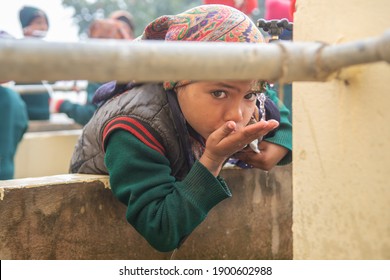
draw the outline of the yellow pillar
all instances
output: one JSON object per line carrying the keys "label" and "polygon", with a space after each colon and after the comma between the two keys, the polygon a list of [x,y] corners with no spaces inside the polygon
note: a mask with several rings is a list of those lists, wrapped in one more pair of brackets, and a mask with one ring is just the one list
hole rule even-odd
{"label": "yellow pillar", "polygon": [[[354,67],[345,71],[337,78],[324,83],[318,82],[296,82],[293,86],[293,143],[294,147],[293,172],[293,251],[294,259],[390,259],[390,65],[384,62]],[[365,1],[361,0],[329,0],[325,1],[313,0],[297,0],[297,11],[295,15],[294,41],[321,41],[332,44],[379,36],[390,27],[390,0]]]}

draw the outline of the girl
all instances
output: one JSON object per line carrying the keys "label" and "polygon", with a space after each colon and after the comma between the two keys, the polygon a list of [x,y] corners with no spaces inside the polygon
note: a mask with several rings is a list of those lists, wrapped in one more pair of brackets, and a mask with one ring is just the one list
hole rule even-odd
{"label": "girl", "polygon": [[[95,100],[101,104],[92,119],[84,128],[83,133],[75,149],[71,164],[71,172],[109,174],[111,188],[116,197],[127,206],[127,220],[155,249],[162,251],[171,251],[178,247],[181,243],[206,217],[208,212],[221,201],[231,196],[230,190],[222,178],[218,176],[225,162],[234,154],[255,167],[270,167],[282,161],[289,162],[291,146],[286,139],[291,138],[291,126],[283,115],[282,121],[285,125],[266,141],[261,141],[259,145],[261,152],[257,153],[244,148],[254,140],[259,139],[278,127],[279,122],[271,119],[258,121],[259,109],[256,105],[258,96],[263,89],[263,83],[259,81],[217,81],[213,82],[195,81],[168,81],[163,83],[158,83],[117,85],[113,82],[104,85],[96,93]],[[162,16],[148,25],[140,39],[209,41],[262,43],[264,39],[256,26],[246,15],[235,9],[222,5],[202,5],[175,16]]]}

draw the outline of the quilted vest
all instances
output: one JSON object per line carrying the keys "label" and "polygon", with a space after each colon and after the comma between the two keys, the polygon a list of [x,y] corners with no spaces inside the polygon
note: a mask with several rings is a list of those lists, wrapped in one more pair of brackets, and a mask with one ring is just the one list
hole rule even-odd
{"label": "quilted vest", "polygon": [[111,121],[119,117],[127,116],[136,119],[144,124],[146,129],[150,131],[164,147],[166,152],[166,156],[170,162],[172,173],[177,179],[183,179],[190,169],[185,144],[189,136],[187,130],[184,136],[182,130],[176,128],[181,125],[178,122],[178,116],[174,116],[172,109],[173,104],[172,97],[168,95],[173,93],[164,90],[160,84],[143,84],[113,97],[107,101],[100,107],[96,111],[93,117],[84,127],[71,159],[70,172],[75,173],[102,174],[109,174],[104,162],[105,153],[103,139],[103,132],[107,124]]}

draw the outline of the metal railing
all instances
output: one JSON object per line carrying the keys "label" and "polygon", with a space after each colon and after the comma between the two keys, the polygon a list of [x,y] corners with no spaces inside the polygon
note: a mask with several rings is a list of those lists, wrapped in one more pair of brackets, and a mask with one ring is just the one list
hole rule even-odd
{"label": "metal railing", "polygon": [[43,84],[38,84],[16,85],[10,85],[9,87],[20,94],[27,94],[41,93],[46,91],[53,92],[57,91],[66,92],[70,91],[74,92],[85,91],[86,87],[85,86],[66,84],[51,84],[44,82],[41,83]]}
{"label": "metal railing", "polygon": [[46,42],[38,40],[0,40],[0,59],[1,63],[0,74],[1,80],[13,80],[19,82],[34,82],[44,80],[50,81],[67,80],[92,80],[96,82],[104,82],[112,80],[123,82],[135,80],[140,82],[189,79],[196,80],[206,80],[233,79],[237,80],[256,79],[286,83],[294,81],[325,81],[333,74],[343,68],[354,65],[383,61],[390,63],[390,30],[378,38],[372,38],[335,45],[329,45],[311,42],[280,42],[268,44],[219,43],[203,42],[171,42],[157,41],[127,42],[119,40],[93,40],[77,43],[53,42]]}

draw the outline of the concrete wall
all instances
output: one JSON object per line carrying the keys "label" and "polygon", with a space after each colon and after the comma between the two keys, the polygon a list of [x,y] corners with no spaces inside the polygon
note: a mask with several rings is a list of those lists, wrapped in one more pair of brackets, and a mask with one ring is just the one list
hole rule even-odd
{"label": "concrete wall", "polygon": [[15,157],[15,172],[14,177],[15,179],[63,174],[68,173],[71,156],[78,138],[81,134],[82,126],[76,123],[64,114],[51,114],[50,120],[40,121],[30,121],[28,129],[18,147]]}
{"label": "concrete wall", "polygon": [[[172,253],[160,253],[150,247],[147,243],[125,220],[125,206],[116,201],[108,187],[108,178],[104,176],[66,175],[73,149],[81,132],[63,122],[48,122],[31,122],[30,127],[18,149],[15,161],[16,165],[16,180],[0,181],[0,259],[171,259]],[[212,210],[205,222],[201,224],[174,255],[174,259],[292,259],[292,165],[277,167],[271,172],[252,170],[224,169],[221,173],[233,191],[233,198],[224,201]]]}
{"label": "concrete wall", "polygon": [[70,160],[77,140],[81,134],[81,130],[64,130],[62,131],[30,132],[27,132],[24,136],[18,147],[15,159],[15,179],[23,178],[45,176],[68,173]]}
{"label": "concrete wall", "polygon": [[62,175],[14,180],[0,181],[0,259],[168,259],[172,258],[177,259],[292,259],[292,202],[291,165],[283,167],[279,167],[268,173],[257,170],[247,170],[225,169],[222,174],[232,191],[233,197],[222,202],[212,209],[205,221],[199,226],[194,231],[174,254],[156,252],[125,220],[126,207],[117,201],[108,187],[108,178],[104,176],[78,175]]}
{"label": "concrete wall", "polygon": [[[293,142],[294,146],[293,197],[293,221],[294,259],[390,259],[390,125],[390,84],[390,66],[384,62],[371,65],[365,65],[348,69],[338,78],[325,83],[306,83],[302,82],[293,84]],[[365,1],[361,0],[329,0],[325,1],[311,0],[297,0],[297,11],[295,15],[294,41],[321,41],[332,44],[379,36],[390,27],[390,0]]]}

